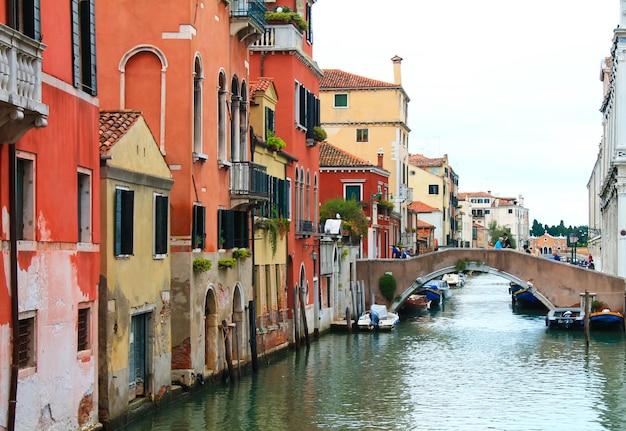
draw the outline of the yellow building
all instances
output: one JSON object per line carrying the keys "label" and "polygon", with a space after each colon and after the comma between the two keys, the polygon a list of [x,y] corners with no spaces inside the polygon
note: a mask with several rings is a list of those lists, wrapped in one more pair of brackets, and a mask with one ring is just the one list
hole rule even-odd
{"label": "yellow building", "polygon": [[138,404],[159,402],[171,392],[171,335],[170,314],[169,193],[173,184],[169,169],[150,130],[139,112],[102,112],[100,116],[100,151],[102,163],[100,177],[101,203],[101,262],[99,294],[99,401],[100,419],[114,428],[125,423],[131,411],[138,408]]}
{"label": "yellow building", "polygon": [[[401,75],[401,58],[395,55],[392,59],[394,70],[394,82],[390,83],[363,77],[334,69],[324,70],[324,76],[320,81],[321,123],[327,133],[329,142],[345,151],[375,164],[379,152],[383,153],[385,169],[390,172],[389,183],[390,194],[386,199],[395,203],[395,211],[401,214],[401,232],[406,227],[407,215],[407,207],[412,201],[412,193],[408,185],[408,149],[409,129],[407,123],[407,114],[409,98],[402,86]],[[400,242],[403,238],[396,238],[392,242]]]}
{"label": "yellow building", "polygon": [[409,158],[409,185],[413,190],[414,198],[442,211],[441,225],[436,225],[436,236],[440,246],[456,245],[461,239],[460,212],[458,208],[458,177],[450,165],[446,154],[440,158],[429,158],[419,154],[411,154]]}
{"label": "yellow building", "polygon": [[287,257],[287,230],[291,227],[288,201],[289,191],[289,183],[286,179],[286,165],[294,160],[289,154],[276,146],[269,145],[276,121],[275,110],[278,98],[272,79],[260,77],[259,81],[250,81],[250,123],[254,133],[253,140],[253,162],[266,168],[267,180],[270,184],[267,201],[259,203],[255,211],[253,231],[254,235],[253,248],[254,270],[254,295],[256,319],[258,354],[263,355],[276,349],[286,347],[288,342],[288,310],[286,286]]}

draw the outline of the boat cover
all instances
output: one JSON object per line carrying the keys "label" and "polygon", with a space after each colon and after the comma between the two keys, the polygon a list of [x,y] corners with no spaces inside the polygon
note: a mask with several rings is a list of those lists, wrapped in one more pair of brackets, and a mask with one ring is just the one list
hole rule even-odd
{"label": "boat cover", "polygon": [[379,318],[383,318],[387,316],[387,310],[385,305],[375,304],[373,304],[370,310],[376,314]]}

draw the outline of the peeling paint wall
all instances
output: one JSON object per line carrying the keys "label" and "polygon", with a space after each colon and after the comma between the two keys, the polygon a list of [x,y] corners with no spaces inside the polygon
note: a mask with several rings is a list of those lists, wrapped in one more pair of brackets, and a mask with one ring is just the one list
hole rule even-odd
{"label": "peeling paint wall", "polygon": [[[99,346],[100,364],[100,397],[99,408],[101,420],[113,427],[125,425],[132,401],[143,399],[156,404],[171,388],[170,267],[169,254],[154,256],[154,236],[155,224],[154,205],[155,193],[168,197],[172,183],[169,170],[145,121],[141,117],[110,150],[111,158],[102,169],[100,198],[102,214],[101,234],[103,241],[101,266],[100,305],[100,342]],[[114,256],[115,230],[115,199],[117,187],[124,187],[134,192],[133,210],[133,252],[130,256],[118,257]],[[147,355],[137,360],[146,369],[138,381],[130,361],[138,346]],[[145,339],[135,339],[132,330],[133,318],[138,319],[145,333]]]}

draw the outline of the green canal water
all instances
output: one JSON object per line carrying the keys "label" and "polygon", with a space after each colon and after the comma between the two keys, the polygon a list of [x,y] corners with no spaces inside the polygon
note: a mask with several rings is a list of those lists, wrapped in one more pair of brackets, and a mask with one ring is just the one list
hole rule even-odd
{"label": "green canal water", "polygon": [[455,290],[442,309],[411,318],[403,318],[393,333],[337,333],[324,335],[307,350],[303,349],[267,363],[261,361],[259,374],[245,376],[235,384],[212,387],[189,396],[128,426],[124,431],[251,430],[287,431],[312,430],[570,430],[626,430],[626,340],[621,332],[593,333],[587,349],[583,333],[547,331],[543,315],[512,310],[507,281],[496,276],[483,274],[470,277],[465,287]]}

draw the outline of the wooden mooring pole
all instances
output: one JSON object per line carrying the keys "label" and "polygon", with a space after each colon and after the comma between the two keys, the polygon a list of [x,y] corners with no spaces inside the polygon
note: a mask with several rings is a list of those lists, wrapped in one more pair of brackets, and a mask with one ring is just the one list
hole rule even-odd
{"label": "wooden mooring pole", "polygon": [[590,328],[589,317],[591,306],[590,302],[590,298],[588,290],[585,290],[584,303],[584,328],[586,345],[588,348],[590,341]]}

